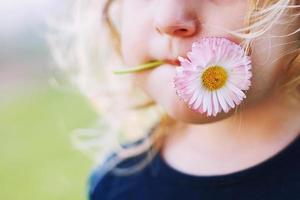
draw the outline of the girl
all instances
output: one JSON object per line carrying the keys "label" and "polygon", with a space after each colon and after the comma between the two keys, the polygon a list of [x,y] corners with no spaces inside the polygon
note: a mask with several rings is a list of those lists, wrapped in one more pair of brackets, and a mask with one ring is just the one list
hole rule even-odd
{"label": "girl", "polygon": [[[57,47],[59,39],[72,39],[70,45],[60,45],[61,48],[55,48],[54,54],[61,65],[68,69],[76,63],[76,73],[72,80],[91,97],[96,106],[100,109],[102,122],[105,130],[99,135],[110,135],[100,138],[103,145],[101,151],[105,158],[99,166],[94,169],[89,179],[88,190],[90,200],[183,199],[247,199],[252,200],[273,199],[300,199],[300,174],[297,170],[300,166],[300,137],[300,75],[299,52],[300,26],[299,13],[300,4],[298,0],[142,0],[109,0],[107,1],[78,1],[74,8],[75,17],[61,28],[63,34],[50,40],[52,45]],[[222,110],[213,116],[209,114],[209,106],[199,112],[189,106],[189,101],[183,101],[179,94],[178,86],[174,85],[174,77],[178,77],[178,67],[184,65],[194,42],[203,41],[203,38],[219,38],[233,45],[241,46],[251,61],[251,73],[252,77],[248,76],[251,86],[245,93],[247,97],[241,102],[235,104],[234,109]],[[113,75],[112,68],[107,64],[132,67],[151,61],[158,61],[153,68],[126,71],[133,73],[126,75]],[[116,48],[111,52],[100,47],[110,46],[107,40],[99,37],[105,24]],[[109,144],[120,140],[120,134],[124,139],[133,138],[133,142],[120,141],[121,145],[118,149]],[[99,5],[102,11],[102,24],[94,25],[98,22]],[[147,134],[140,139],[135,140],[146,129]],[[103,51],[108,62],[103,63]],[[143,102],[137,105],[136,100],[141,98]],[[107,152],[114,148],[114,152],[107,156]],[[230,108],[222,106],[220,101],[219,108]]]}

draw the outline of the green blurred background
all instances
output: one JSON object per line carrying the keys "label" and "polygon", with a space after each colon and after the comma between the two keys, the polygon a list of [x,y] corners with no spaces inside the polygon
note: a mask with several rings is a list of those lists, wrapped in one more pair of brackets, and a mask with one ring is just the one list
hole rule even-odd
{"label": "green blurred background", "polygon": [[53,79],[52,69],[55,64],[52,60],[43,35],[47,31],[46,20],[53,16],[63,14],[68,8],[70,2],[61,0],[26,0],[22,1],[12,0],[1,0],[0,5],[1,21],[0,34],[0,144],[0,200],[79,200],[86,199],[86,181],[92,165],[90,160],[71,145],[71,133],[74,129],[89,127],[96,119],[96,114],[89,102],[74,89],[67,87],[54,87],[50,84]]}

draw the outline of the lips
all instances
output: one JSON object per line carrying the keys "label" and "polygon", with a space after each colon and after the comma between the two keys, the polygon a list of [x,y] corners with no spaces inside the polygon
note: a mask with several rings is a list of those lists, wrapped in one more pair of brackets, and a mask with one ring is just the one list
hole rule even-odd
{"label": "lips", "polygon": [[172,65],[180,66],[178,65],[180,65],[180,61],[177,59],[167,59],[166,58],[165,63]]}

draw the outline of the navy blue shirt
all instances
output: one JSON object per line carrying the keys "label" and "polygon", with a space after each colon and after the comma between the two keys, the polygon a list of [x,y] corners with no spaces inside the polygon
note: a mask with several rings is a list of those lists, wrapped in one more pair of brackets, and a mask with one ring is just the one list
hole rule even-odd
{"label": "navy blue shirt", "polygon": [[[105,171],[105,164],[95,169],[92,173],[89,179],[88,190],[89,200],[300,200],[300,140],[299,137],[274,156],[254,166],[240,171],[225,175],[205,176],[199,176],[189,175],[176,170],[167,164],[162,157],[160,153],[155,154],[153,159],[140,171],[128,176],[119,176],[110,171]],[[118,168],[124,168],[133,166],[149,155],[150,149],[137,156],[129,158],[118,164]],[[106,161],[112,159],[117,155],[111,154]]]}

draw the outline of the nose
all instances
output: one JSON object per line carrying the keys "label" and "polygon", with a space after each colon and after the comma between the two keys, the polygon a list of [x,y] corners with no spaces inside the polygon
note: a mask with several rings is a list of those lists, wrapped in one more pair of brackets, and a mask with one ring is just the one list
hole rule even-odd
{"label": "nose", "polygon": [[161,34],[166,34],[171,36],[180,37],[190,37],[194,35],[195,35],[197,27],[196,26],[195,22],[191,21],[186,21],[184,22],[164,23],[160,23],[156,25],[156,31],[160,33]]}
{"label": "nose", "polygon": [[154,27],[157,32],[161,34],[166,34],[170,36],[177,37],[189,37],[193,36],[197,33],[199,25],[199,21],[197,17],[195,12],[193,11],[192,7],[188,7],[186,3],[178,3],[181,1],[171,0],[162,0],[157,10],[154,21]]}

